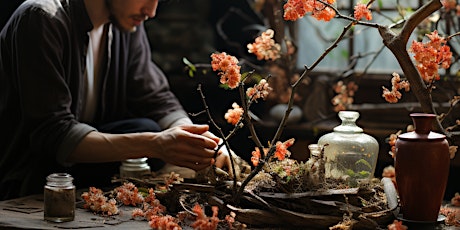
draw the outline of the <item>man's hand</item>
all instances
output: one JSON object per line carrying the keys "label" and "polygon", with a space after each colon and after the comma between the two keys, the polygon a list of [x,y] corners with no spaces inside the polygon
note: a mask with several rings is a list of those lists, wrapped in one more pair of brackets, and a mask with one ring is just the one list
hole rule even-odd
{"label": "man's hand", "polygon": [[163,131],[159,133],[156,136],[154,140],[154,157],[157,157],[168,163],[193,169],[197,171],[205,168],[215,163],[214,156],[219,138],[215,137],[214,135],[210,136],[208,131],[209,127],[206,125],[181,125]]}
{"label": "man's hand", "polygon": [[[224,144],[219,150],[216,158],[216,162],[215,163],[216,167],[223,169],[228,173],[230,177],[233,177],[233,173],[230,154],[231,155],[236,156],[234,152],[230,149],[230,151]],[[216,142],[219,146],[223,144],[223,140],[219,138],[209,131],[203,134],[204,135],[216,141]]]}

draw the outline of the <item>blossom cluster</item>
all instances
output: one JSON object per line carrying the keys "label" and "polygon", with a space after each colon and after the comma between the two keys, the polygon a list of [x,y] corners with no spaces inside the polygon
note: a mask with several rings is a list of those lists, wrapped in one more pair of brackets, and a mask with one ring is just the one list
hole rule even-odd
{"label": "blossom cluster", "polygon": [[103,194],[102,190],[94,187],[90,187],[88,192],[84,192],[81,196],[85,202],[84,207],[85,208],[97,213],[101,213],[109,215],[114,215],[119,213],[118,209],[116,205],[116,200],[112,198],[110,200]]}
{"label": "blossom cluster", "polygon": [[393,223],[387,226],[388,230],[407,230],[408,228],[407,226],[403,225],[402,221],[396,220],[394,220]]}
{"label": "blossom cluster", "polygon": [[446,216],[445,223],[446,225],[451,226],[460,227],[460,208],[459,210],[460,204],[460,193],[455,193],[454,197],[451,200],[450,205],[446,205],[442,207],[441,206],[440,213],[445,216]]}
{"label": "blossom cluster", "polygon": [[390,149],[389,153],[392,157],[393,159],[395,156],[396,150],[396,146],[395,146],[398,136],[403,132],[400,130],[396,133],[390,134],[389,139],[389,144],[391,149]]}
{"label": "blossom cluster", "polygon": [[[254,85],[254,87],[249,87],[246,92],[246,94],[251,101],[255,101],[258,99],[265,99],[268,95],[272,89],[269,85],[265,79],[261,79],[258,84]],[[243,108],[242,108],[235,102],[233,103],[232,104],[232,108],[227,111],[224,116],[225,120],[229,123],[233,125],[236,125],[240,120],[244,112]]]}
{"label": "blossom cluster", "polygon": [[[312,17],[318,20],[330,21],[332,19],[336,16],[335,10],[320,1],[314,0],[288,0],[284,7],[284,19],[294,21],[303,17],[307,14],[310,13]],[[369,8],[370,6],[366,4],[360,2],[355,5],[354,10],[354,15],[353,15],[356,20],[361,20],[363,17],[367,20],[372,20],[372,14]],[[324,0],[327,4],[331,5],[335,3],[335,0]]]}
{"label": "blossom cluster", "polygon": [[411,52],[414,54],[414,58],[416,62],[416,66],[421,76],[425,83],[430,84],[435,81],[440,80],[440,76],[438,72],[440,67],[446,69],[450,66],[452,59],[452,53],[449,46],[447,44],[447,40],[439,35],[436,30],[431,33],[426,35],[429,39],[429,41],[425,43],[421,42],[413,41],[409,50]]}
{"label": "blossom cluster", "polygon": [[161,229],[176,230],[180,230],[183,228],[178,224],[179,220],[171,215],[159,216],[155,215],[157,216],[152,216],[149,222],[149,226],[153,229]]}
{"label": "blossom cluster", "polygon": [[[303,17],[307,14],[311,12],[311,16],[318,20],[330,21],[331,19],[335,17],[336,13],[332,8],[328,7],[324,4],[319,1],[315,0],[288,0],[284,7],[284,19],[294,21]],[[336,0],[327,0],[326,2],[329,4],[333,4]]]}
{"label": "blossom cluster", "polygon": [[211,217],[207,217],[203,209],[199,204],[195,204],[193,208],[193,212],[196,214],[196,218],[195,222],[190,225],[195,229],[209,230],[213,229],[217,229],[218,224],[220,220],[217,216],[218,214],[218,207],[216,206],[212,206],[212,211],[213,213]]}
{"label": "blossom cluster", "polygon": [[158,199],[157,200],[153,189],[149,187],[149,193],[143,200],[142,205],[142,209],[137,208],[133,210],[132,216],[133,218],[137,216],[143,217],[147,219],[148,220],[150,220],[155,216],[161,215],[166,212],[166,207],[162,205]]}
{"label": "blossom cluster", "polygon": [[358,84],[357,86],[353,81],[351,81],[346,84],[345,85],[343,81],[339,81],[335,84],[334,88],[334,92],[338,94],[332,98],[331,101],[334,107],[334,111],[336,111],[336,112],[345,110],[349,107],[348,106],[352,104],[354,100],[353,97],[358,88]]}
{"label": "blossom cluster", "polygon": [[116,188],[115,187],[116,196],[117,200],[121,201],[124,205],[128,205],[135,206],[144,202],[144,198],[143,198],[142,194],[140,194],[137,187],[132,183],[124,183],[124,184]]}
{"label": "blossom cluster", "polygon": [[[223,53],[213,53],[211,56],[212,59],[211,64],[214,71],[222,71],[218,73],[221,77],[220,82],[223,84],[227,84],[231,89],[236,88],[239,84],[241,79],[240,66],[238,66],[238,59],[235,57],[222,52]],[[261,79],[254,87],[250,87],[246,90],[246,94],[250,101],[255,101],[258,99],[265,99],[272,90],[268,83],[265,79]],[[236,125],[245,111],[241,108],[236,102],[232,104],[232,109],[230,109],[225,113],[224,117],[229,124]]]}
{"label": "blossom cluster", "polygon": [[238,60],[237,58],[226,53],[222,52],[223,53],[214,53],[211,55],[212,61],[211,63],[213,71],[220,71],[219,74],[221,76],[220,81],[222,84],[226,84],[232,89],[236,88],[239,84],[241,77],[240,68],[241,68],[238,64]]}
{"label": "blossom cluster", "polygon": [[[191,218],[192,216],[180,211],[176,217],[166,214],[166,209],[156,197],[153,187],[148,189],[148,194],[143,195],[133,183],[129,182],[122,185],[114,189],[117,199],[109,199],[103,194],[102,190],[94,187],[90,187],[88,192],[84,192],[81,196],[85,200],[84,208],[89,209],[94,212],[110,215],[114,215],[119,213],[117,206],[117,201],[125,205],[138,207],[132,210],[131,216],[133,219],[142,218],[149,221],[149,226],[153,229],[171,229],[178,230],[182,229],[181,224],[185,218]],[[194,222],[190,225],[193,229],[210,230],[217,229],[218,224],[225,221],[228,225],[230,229],[234,227],[236,223],[235,218],[236,214],[231,212],[230,214],[226,215],[224,220],[220,220],[218,217],[218,207],[213,205],[212,209],[213,213],[211,217],[206,216],[205,212],[200,204],[196,203],[193,209],[195,216]]]}
{"label": "blossom cluster", "polygon": [[232,102],[232,109],[229,109],[226,114],[225,112],[224,118],[228,121],[227,122],[233,125],[236,125],[241,118],[242,115],[244,111],[243,110],[235,101],[233,104]]}
{"label": "blossom cluster", "polygon": [[274,34],[274,32],[272,29],[268,29],[255,39],[255,42],[247,45],[248,51],[249,53],[253,53],[257,58],[259,60],[275,60],[279,58],[281,50],[281,46],[275,42],[273,38]]}
{"label": "blossom cluster", "polygon": [[[286,149],[288,148],[294,144],[295,139],[293,138],[292,138],[284,142],[277,141],[275,149],[274,157],[281,161],[290,156],[291,152]],[[257,166],[262,156],[260,152],[259,148],[256,147],[254,151],[252,153],[251,161],[254,166]],[[266,153],[267,155],[268,149],[264,149],[264,157]]]}
{"label": "blossom cluster", "polygon": [[394,73],[393,72],[393,76],[391,80],[392,85],[392,89],[391,91],[386,88],[387,87],[381,87],[383,88],[383,92],[382,97],[384,97],[387,102],[392,103],[397,103],[400,98],[401,100],[402,95],[400,91],[402,89],[404,89],[407,93],[410,89],[410,85],[409,82],[405,80],[401,80],[400,74]]}
{"label": "blossom cluster", "polygon": [[370,10],[368,5],[361,3],[357,3],[357,4],[354,8],[354,18],[357,20],[361,20],[359,19],[364,18],[369,21],[372,20],[372,14]]}
{"label": "blossom cluster", "polygon": [[258,99],[265,99],[272,90],[268,83],[265,79],[261,79],[258,84],[254,85],[254,87],[249,87],[246,92],[246,94],[250,99],[250,100],[254,101]]}
{"label": "blossom cluster", "polygon": [[456,13],[458,17],[460,14],[460,5],[458,5],[456,0],[441,0],[441,2],[444,8],[448,11],[452,10],[456,10]]}
{"label": "blossom cluster", "polygon": [[460,227],[460,221],[459,223],[460,215],[460,211],[450,208],[442,207],[439,212],[445,216],[446,216],[445,223],[446,225],[451,226],[455,226]]}

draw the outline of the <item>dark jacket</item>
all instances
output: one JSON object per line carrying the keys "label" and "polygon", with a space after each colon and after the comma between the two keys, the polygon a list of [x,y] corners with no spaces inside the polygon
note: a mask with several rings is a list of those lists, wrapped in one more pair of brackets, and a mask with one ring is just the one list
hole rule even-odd
{"label": "dark jacket", "polygon": [[[64,160],[86,134],[95,130],[92,126],[78,122],[82,112],[85,92],[83,85],[86,60],[86,52],[89,40],[88,33],[93,27],[85,8],[83,0],[35,0],[26,2],[17,9],[0,34],[0,199],[9,192],[19,196],[34,192],[41,192],[47,175],[56,171],[63,165]],[[155,120],[164,128],[176,120],[187,116],[180,104],[170,90],[166,77],[151,60],[150,49],[144,28],[140,27],[135,33],[122,32],[110,25],[108,36],[108,52],[106,57],[105,72],[102,82],[100,99],[95,123],[104,123],[134,117],[146,117]]]}

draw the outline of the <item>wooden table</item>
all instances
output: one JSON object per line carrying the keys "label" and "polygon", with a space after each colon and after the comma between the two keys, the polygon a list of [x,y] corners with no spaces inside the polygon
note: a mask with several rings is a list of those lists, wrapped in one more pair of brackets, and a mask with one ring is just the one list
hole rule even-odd
{"label": "wooden table", "polygon": [[11,200],[1,201],[0,204],[0,229],[41,229],[45,230],[64,229],[124,229],[151,229],[146,220],[135,220],[131,219],[131,207],[120,207],[120,214],[112,217],[106,217],[94,214],[87,210],[76,207],[75,220],[70,222],[58,223],[49,222],[44,220],[43,201],[43,195],[34,195],[26,197]]}
{"label": "wooden table", "polygon": [[[0,229],[41,229],[45,230],[66,229],[89,229],[93,230],[100,229],[124,229],[151,229],[146,220],[135,220],[131,219],[131,212],[134,207],[127,207],[123,206],[119,208],[120,214],[112,217],[96,215],[87,210],[76,207],[75,220],[73,221],[62,223],[56,223],[45,221],[43,218],[43,195],[35,195],[26,197],[4,201],[0,201]],[[410,230],[414,229],[419,230],[437,230],[447,230],[460,229],[459,227],[446,226],[442,223],[434,225],[408,225]],[[192,229],[186,226],[182,229]]]}

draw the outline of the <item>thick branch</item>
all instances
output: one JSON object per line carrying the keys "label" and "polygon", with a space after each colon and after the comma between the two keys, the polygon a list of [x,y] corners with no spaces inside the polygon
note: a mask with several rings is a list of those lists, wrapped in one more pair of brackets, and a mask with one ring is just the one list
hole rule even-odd
{"label": "thick branch", "polygon": [[433,13],[438,10],[442,7],[440,0],[431,0],[429,3],[424,5],[420,8],[413,14],[410,16],[404,25],[403,28],[398,37],[404,41],[406,44],[409,39],[409,38],[412,33],[417,27],[420,24],[428,17]]}
{"label": "thick branch", "polygon": [[[419,23],[421,23],[427,17],[437,10],[442,7],[442,5],[439,0],[433,0],[418,10],[407,20],[399,34],[396,34],[387,27],[383,26],[379,27],[379,32],[383,40],[384,45],[389,48],[396,58],[405,76],[411,84],[411,90],[415,95],[421,106],[423,112],[436,114],[431,95],[420,75],[417,69],[413,63],[407,51],[407,45],[409,38]],[[446,133],[438,120],[436,123],[436,130]]]}

